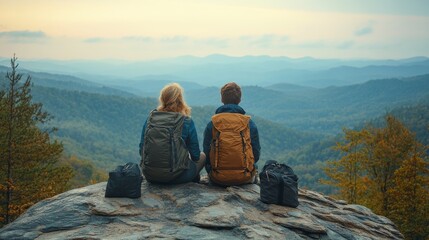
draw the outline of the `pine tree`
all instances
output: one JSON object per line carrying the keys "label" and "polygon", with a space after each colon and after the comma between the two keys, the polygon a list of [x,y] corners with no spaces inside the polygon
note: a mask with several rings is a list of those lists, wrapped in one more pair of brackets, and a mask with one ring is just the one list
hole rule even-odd
{"label": "pine tree", "polygon": [[62,145],[56,141],[51,141],[49,135],[54,129],[40,129],[50,118],[49,114],[42,110],[42,104],[32,102],[31,89],[31,78],[29,75],[23,83],[21,83],[22,74],[17,73],[17,58],[14,56],[11,60],[11,67],[12,71],[6,74],[6,84],[5,88],[0,90],[0,188],[1,212],[2,222],[7,224],[12,221],[29,207],[39,201],[57,194],[67,189],[67,183],[72,176],[72,172],[70,168],[58,166],[57,162],[63,150]]}

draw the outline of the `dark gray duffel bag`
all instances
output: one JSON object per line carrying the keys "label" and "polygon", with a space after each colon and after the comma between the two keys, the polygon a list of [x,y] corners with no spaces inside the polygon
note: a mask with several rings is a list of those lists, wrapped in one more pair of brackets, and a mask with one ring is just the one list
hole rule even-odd
{"label": "dark gray duffel bag", "polygon": [[267,161],[259,175],[260,179],[260,197],[261,201],[265,203],[282,205],[296,208],[299,204],[298,199],[298,177],[294,173],[291,167],[273,160]]}
{"label": "dark gray duffel bag", "polygon": [[138,164],[130,162],[124,165],[120,165],[113,171],[109,172],[109,177],[108,182],[106,188],[105,197],[118,197],[137,198],[141,197],[141,184],[143,179],[142,174],[140,168]]}

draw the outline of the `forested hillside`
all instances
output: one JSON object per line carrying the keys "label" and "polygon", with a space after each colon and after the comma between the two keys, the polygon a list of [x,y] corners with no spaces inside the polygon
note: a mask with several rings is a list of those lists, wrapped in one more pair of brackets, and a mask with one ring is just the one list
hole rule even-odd
{"label": "forested hillside", "polygon": [[[105,169],[110,169],[120,163],[131,161],[139,161],[138,147],[142,126],[149,112],[157,106],[157,100],[153,98],[127,98],[73,91],[69,91],[35,86],[33,90],[34,100],[43,103],[46,110],[51,113],[55,118],[49,123],[59,129],[55,136],[62,141],[68,154],[73,154],[84,159],[91,159],[96,165]],[[262,151],[262,159],[272,158],[280,152],[294,150],[314,140],[319,140],[323,136],[294,131],[281,125],[259,117],[253,117],[259,128]],[[192,113],[199,135],[200,142],[202,145],[202,135],[205,127],[216,108],[212,107],[193,107]]]}
{"label": "forested hillside", "polygon": [[[415,104],[398,107],[392,110],[390,113],[402,121],[405,125],[409,129],[416,134],[417,139],[425,145],[429,145],[429,96],[424,98],[423,98]],[[370,123],[376,126],[382,126],[383,122],[383,118],[380,117],[374,120],[370,121]]]}
{"label": "forested hillside", "polygon": [[[300,131],[334,135],[340,133],[343,127],[353,127],[364,121],[377,117],[382,112],[389,111],[396,107],[412,103],[427,95],[429,91],[429,74],[414,77],[373,80],[364,83],[339,87],[315,88],[299,86],[285,83],[281,83],[266,87],[254,86],[243,86],[243,96],[241,105],[249,112],[257,116],[262,116],[267,119]],[[54,87],[54,88],[129,97],[130,96],[140,97],[145,96],[156,97],[163,84],[169,82],[156,76],[149,76],[137,78],[124,82],[120,80],[105,80],[110,84],[122,89],[118,90],[105,85],[67,75],[52,74],[26,71],[32,75],[34,85],[39,86]],[[216,106],[220,104],[219,87],[204,87],[193,82],[181,81],[186,89],[185,96],[191,106]],[[6,68],[0,66],[0,74],[4,74]],[[174,76],[164,75],[165,79],[173,79]]]}
{"label": "forested hillside", "polygon": [[[120,90],[101,84],[90,81],[73,76],[69,75],[58,74],[54,74],[42,72],[35,72],[21,69],[20,72],[25,75],[30,75],[32,79],[32,84],[38,86],[52,87],[55,88],[76,91],[81,91],[95,93],[110,95],[125,96],[134,96],[129,92]],[[0,65],[0,75],[1,77],[5,76],[7,71],[10,71],[9,68]]]}
{"label": "forested hillside", "polygon": [[[50,88],[34,87],[34,97],[36,101],[43,102],[46,109],[56,118],[50,123],[60,129],[55,135],[64,143],[67,154],[73,154],[84,159],[89,159],[98,166],[106,170],[113,168],[116,164],[132,161],[139,161],[138,148],[142,125],[151,109],[156,108],[157,102],[155,98],[127,98],[79,92],[67,91]],[[318,180],[325,176],[321,170],[326,160],[338,158],[341,154],[331,148],[340,140],[340,135],[336,137],[328,137],[308,132],[298,132],[286,127],[282,124],[276,123],[254,115],[254,120],[257,124],[259,129],[262,148],[262,154],[260,166],[268,159],[276,159],[287,163],[294,167],[300,177],[300,184],[319,191],[330,192],[330,187],[319,185]],[[418,103],[393,109],[391,113],[399,118],[412,130],[417,132],[418,139],[427,144],[429,137],[428,131],[429,121],[429,101],[422,100]],[[202,136],[205,126],[216,109],[213,105],[204,107],[193,107],[193,118],[196,124],[200,142],[202,142]],[[379,118],[373,120],[374,124],[381,121],[385,111],[379,111]],[[364,121],[360,123],[356,127],[363,126]]]}
{"label": "forested hillside", "polygon": [[36,86],[33,89],[33,96],[35,101],[42,102],[45,108],[55,118],[49,123],[59,129],[55,134],[63,143],[67,153],[76,155],[81,158],[90,159],[98,166],[107,169],[111,168],[119,163],[131,161],[136,161],[138,156],[138,150],[139,132],[144,118],[147,112],[155,106],[156,102],[154,99],[134,98],[125,98],[116,96],[95,94],[83,92],[61,90]]}
{"label": "forested hillside", "polygon": [[[293,166],[300,177],[300,183],[303,185],[322,192],[328,193],[332,190],[331,187],[319,184],[318,180],[325,177],[323,172],[321,170],[327,160],[338,159],[341,157],[341,153],[333,148],[339,142],[343,142],[343,133],[342,133],[334,137],[330,137],[308,144],[297,150],[280,153],[276,158]],[[416,134],[417,140],[427,146],[429,146],[429,96],[414,104],[399,107],[392,109],[389,113],[396,117],[399,120],[409,129]],[[375,127],[384,127],[385,123],[384,117],[387,112],[382,112],[379,117],[361,123],[350,129],[354,129],[359,130],[366,126],[366,124],[370,124]]]}
{"label": "forested hillside", "polygon": [[[254,86],[243,86],[242,106],[253,118],[259,129],[262,151],[260,166],[268,159],[276,159],[290,164],[300,176],[300,185],[324,192],[330,192],[329,187],[320,185],[317,180],[325,176],[321,170],[326,160],[340,157],[339,153],[331,148],[341,139],[343,127],[352,128],[359,128],[370,122],[377,126],[386,112],[390,112],[404,122],[407,127],[416,132],[419,140],[428,145],[429,140],[428,132],[429,106],[429,74],[410,78],[375,80],[356,85],[318,89],[285,84],[279,84],[266,88]],[[59,129],[54,136],[64,144],[66,154],[73,160],[75,155],[80,159],[88,160],[106,172],[119,164],[131,161],[139,162],[138,147],[142,125],[149,112],[157,106],[157,99],[134,97],[130,94],[108,88],[99,93],[100,85],[70,76],[54,75],[37,73],[32,93],[35,101],[43,103],[44,107],[54,118],[49,124]],[[220,102],[219,88],[214,87],[195,90],[185,91],[185,97],[193,107],[192,117],[195,121],[201,144],[204,128]]]}
{"label": "forested hillside", "polygon": [[[286,125],[291,128],[303,131],[311,131],[333,135],[340,133],[343,127],[354,127],[362,122],[376,117],[385,112],[397,107],[414,103],[429,94],[429,74],[409,78],[372,80],[365,83],[340,87],[331,87],[319,89],[280,84],[272,86],[268,89],[256,86],[243,86],[242,105],[254,114]],[[202,90],[186,92],[191,105],[212,105],[220,102],[219,89],[213,88],[207,88]],[[288,88],[298,89],[292,93]]]}
{"label": "forested hillside", "polygon": [[167,83],[175,82],[179,83],[182,87],[188,91],[192,90],[196,90],[205,88],[206,87],[194,82],[185,81],[182,79],[172,76],[168,75],[154,76],[149,75],[131,79],[126,81],[122,80],[113,80],[109,81],[109,86],[119,89],[135,94],[136,96],[153,97],[158,97],[159,92]]}

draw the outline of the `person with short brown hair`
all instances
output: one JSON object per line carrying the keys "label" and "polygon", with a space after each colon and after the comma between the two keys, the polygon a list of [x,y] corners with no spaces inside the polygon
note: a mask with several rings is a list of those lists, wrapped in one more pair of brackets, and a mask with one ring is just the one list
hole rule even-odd
{"label": "person with short brown hair", "polygon": [[222,103],[227,104],[234,104],[238,105],[241,101],[241,88],[235,82],[231,82],[226,84],[221,88],[221,99]]}
{"label": "person with short brown hair", "polygon": [[[206,170],[209,175],[210,180],[221,185],[238,185],[247,183],[251,183],[255,181],[256,163],[259,159],[261,150],[258,132],[256,125],[245,112],[243,108],[238,105],[241,101],[241,87],[234,82],[231,82],[224,85],[221,89],[221,100],[223,104],[216,111],[212,119],[207,125],[204,134],[203,150],[206,156]],[[226,166],[212,166],[212,164],[217,165],[218,160],[209,159],[211,156],[217,158],[223,158],[222,162]],[[232,134],[237,135],[236,137],[226,138],[230,142],[226,143],[225,139],[220,139],[224,136]],[[220,172],[226,170],[225,174],[221,173],[216,176],[212,171],[213,169]],[[237,154],[229,154],[230,149],[236,149]],[[253,167],[245,164],[249,161],[254,162]],[[237,168],[237,164],[232,162],[241,162],[244,164]],[[240,178],[241,171],[244,171],[243,174],[250,174]],[[214,150],[220,146],[221,145],[222,150]],[[232,176],[229,180],[227,174]],[[248,141],[250,141],[250,145],[246,145]],[[230,131],[236,131],[236,134]],[[230,140],[235,138],[239,140]],[[254,178],[251,180],[250,175]],[[219,154],[223,150],[225,152]],[[236,179],[233,175],[237,175]],[[228,144],[227,146],[221,144]]]}

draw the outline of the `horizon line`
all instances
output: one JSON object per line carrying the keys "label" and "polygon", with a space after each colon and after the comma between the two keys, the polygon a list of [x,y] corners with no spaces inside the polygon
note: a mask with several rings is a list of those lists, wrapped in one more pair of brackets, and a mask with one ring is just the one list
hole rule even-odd
{"label": "horizon line", "polygon": [[[366,61],[389,60],[404,60],[422,58],[429,59],[429,56],[421,55],[416,55],[407,57],[395,58],[362,58],[358,57],[354,58],[319,58],[311,56],[291,57],[284,55],[265,55],[267,54],[259,55],[231,55],[219,53],[214,53],[206,55],[195,55],[189,54],[181,55],[170,57],[162,57],[150,59],[136,59],[132,60],[128,59],[112,58],[94,58],[86,59],[72,58],[68,59],[50,58],[25,58],[17,56],[18,60],[33,61],[59,61],[63,62],[74,61],[88,61],[92,62],[101,61],[110,61],[133,62],[147,62],[165,60],[169,60],[183,58],[190,58],[203,59],[213,57],[222,57],[235,59],[246,58],[264,58],[282,59],[299,60],[303,59],[324,60],[341,60],[352,61],[361,60]],[[11,57],[0,56],[0,60],[7,60],[11,59]]]}

